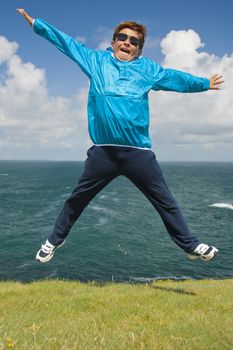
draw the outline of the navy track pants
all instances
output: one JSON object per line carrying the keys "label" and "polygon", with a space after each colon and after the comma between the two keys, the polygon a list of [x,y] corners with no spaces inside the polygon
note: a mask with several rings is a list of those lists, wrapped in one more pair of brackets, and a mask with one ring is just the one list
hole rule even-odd
{"label": "navy track pants", "polygon": [[87,152],[88,156],[85,162],[84,170],[75,189],[73,191],[71,195],[66,201],[63,208],[56,221],[52,235],[47,239],[54,245],[59,245],[67,236],[71,228],[89,202],[109,183],[115,178],[120,175],[126,176],[129,180],[133,182],[136,186],[149,200],[160,215],[167,230],[173,241],[186,252],[189,253],[195,249],[199,243],[196,237],[192,235],[187,226],[178,204],[170,192],[167,186],[160,168],[153,151],[126,147],[112,146],[92,146]]}

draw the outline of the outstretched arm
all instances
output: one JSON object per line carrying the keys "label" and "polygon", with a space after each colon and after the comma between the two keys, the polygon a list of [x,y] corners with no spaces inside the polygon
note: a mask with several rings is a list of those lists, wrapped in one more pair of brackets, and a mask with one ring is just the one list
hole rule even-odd
{"label": "outstretched arm", "polygon": [[25,10],[21,8],[17,8],[17,10],[28,22],[32,27],[33,20],[34,20]]}
{"label": "outstretched arm", "polygon": [[158,64],[154,63],[154,70],[152,74],[153,78],[153,90],[160,90],[182,92],[190,93],[195,92],[200,92],[210,90],[220,90],[220,85],[224,82],[221,75],[217,74],[212,75],[210,78],[206,78],[200,77],[174,69],[164,68]]}
{"label": "outstretched arm", "polygon": [[88,48],[83,44],[74,39],[70,36],[64,33],[50,24],[41,19],[36,18],[36,19],[32,18],[24,9],[16,9],[28,22],[33,28],[35,33],[46,39],[58,48],[62,52],[76,62],[88,77],[92,76],[93,70],[93,65],[96,61],[95,57],[94,50]]}
{"label": "outstretched arm", "polygon": [[210,82],[210,88],[208,89],[213,90],[218,90],[220,89],[219,85],[225,82],[224,81],[222,78],[221,80],[222,76],[218,74],[216,74],[214,75],[209,78]]}

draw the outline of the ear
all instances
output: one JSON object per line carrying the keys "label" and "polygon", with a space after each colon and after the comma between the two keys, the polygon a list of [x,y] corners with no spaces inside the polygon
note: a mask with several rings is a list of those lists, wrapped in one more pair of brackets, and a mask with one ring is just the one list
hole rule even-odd
{"label": "ear", "polygon": [[115,42],[115,41],[112,40],[111,45],[113,49],[114,47],[113,46]]}
{"label": "ear", "polygon": [[140,57],[142,53],[142,49],[139,49],[138,53],[138,57]]}

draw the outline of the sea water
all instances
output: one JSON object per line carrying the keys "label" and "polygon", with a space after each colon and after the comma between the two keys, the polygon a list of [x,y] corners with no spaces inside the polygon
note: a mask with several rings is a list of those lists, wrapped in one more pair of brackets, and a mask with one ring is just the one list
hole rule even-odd
{"label": "sea water", "polygon": [[186,254],[174,244],[167,233],[160,217],[146,198],[129,180],[121,176],[116,179],[97,195],[84,211],[72,229],[63,247],[57,250],[53,259],[47,264],[38,263],[35,259],[36,253],[53,229],[53,224],[62,207],[78,180],[83,168],[83,162],[33,161],[0,161],[0,235],[1,241],[0,280],[30,281],[39,279],[56,278],[73,279],[83,281],[145,281],[163,278],[181,279],[224,278],[233,277],[232,251],[233,247],[233,163],[164,162],[160,164],[169,187],[179,204],[191,230],[202,242],[218,247],[220,252],[217,258],[210,262],[189,260]]}

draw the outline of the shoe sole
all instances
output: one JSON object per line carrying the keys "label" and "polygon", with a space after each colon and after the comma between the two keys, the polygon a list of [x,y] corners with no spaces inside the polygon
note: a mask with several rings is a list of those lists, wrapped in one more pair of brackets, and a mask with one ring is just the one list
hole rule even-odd
{"label": "shoe sole", "polygon": [[62,242],[62,243],[53,250],[51,254],[50,254],[44,258],[41,258],[39,255],[39,254],[41,250],[41,248],[38,252],[36,256],[36,260],[42,263],[45,263],[49,261],[53,258],[56,248],[57,249],[61,247],[65,244],[65,241]]}
{"label": "shoe sole", "polygon": [[53,253],[52,253],[44,258],[41,258],[40,255],[39,256],[41,250],[39,250],[36,256],[36,260],[40,262],[41,263],[45,263],[49,261],[53,258],[54,254],[54,252],[53,250]]}

